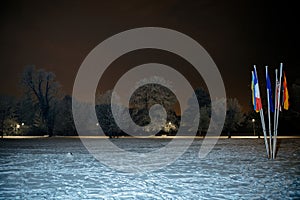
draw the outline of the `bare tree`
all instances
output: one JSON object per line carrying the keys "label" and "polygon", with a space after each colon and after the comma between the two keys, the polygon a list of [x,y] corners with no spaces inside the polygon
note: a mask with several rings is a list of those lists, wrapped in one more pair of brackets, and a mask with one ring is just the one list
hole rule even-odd
{"label": "bare tree", "polygon": [[43,69],[37,69],[33,66],[25,67],[22,77],[21,82],[24,87],[24,92],[31,95],[32,101],[37,104],[38,104],[41,120],[45,125],[47,133],[51,136],[53,135],[54,122],[55,112],[55,107],[56,101],[58,97],[59,87],[59,83],[55,79],[55,74],[51,72],[48,72]]}

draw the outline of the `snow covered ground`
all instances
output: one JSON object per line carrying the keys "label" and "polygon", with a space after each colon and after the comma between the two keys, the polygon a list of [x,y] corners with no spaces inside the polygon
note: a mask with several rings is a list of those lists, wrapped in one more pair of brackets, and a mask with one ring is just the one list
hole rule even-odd
{"label": "snow covered ground", "polygon": [[[100,163],[86,150],[79,139],[48,138],[40,139],[10,139],[0,140],[0,199],[300,199],[300,139],[279,139],[279,150],[276,160],[267,160],[263,139],[220,139],[216,145],[206,158],[202,159],[197,158],[202,139],[196,140],[186,152],[173,163],[158,171],[136,174],[117,172]],[[131,148],[138,151],[145,146],[147,150],[158,148],[168,143],[169,139],[116,139],[115,141],[118,145]],[[67,154],[72,151],[72,155]]]}

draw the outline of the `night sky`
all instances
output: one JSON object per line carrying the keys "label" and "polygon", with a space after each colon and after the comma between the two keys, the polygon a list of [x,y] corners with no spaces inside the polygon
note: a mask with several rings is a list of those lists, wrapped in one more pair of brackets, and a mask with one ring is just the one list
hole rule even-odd
{"label": "night sky", "polygon": [[[2,1],[0,8],[0,43],[1,47],[0,62],[0,94],[17,95],[21,93],[18,83],[24,66],[32,64],[39,68],[54,72],[62,86],[63,91],[67,94],[71,94],[73,85],[77,71],[85,57],[94,47],[107,38],[122,31],[139,27],[153,26],[169,28],[179,31],[193,38],[204,47],[214,60],[222,75],[228,96],[238,98],[245,111],[249,109],[251,94],[250,88],[251,72],[254,63],[258,66],[259,77],[264,77],[264,66],[268,65],[272,71],[283,61],[289,85],[300,77],[299,46],[299,13],[296,5],[285,1],[234,1],[230,0],[166,1],[135,0],[131,1],[64,1],[60,0],[44,1],[30,1]],[[104,91],[111,88],[122,74],[137,65],[150,62],[158,62],[172,66],[186,76],[194,87],[204,86],[202,79],[189,64],[175,55],[157,50],[141,50],[124,55],[113,63],[100,81],[99,90]]]}

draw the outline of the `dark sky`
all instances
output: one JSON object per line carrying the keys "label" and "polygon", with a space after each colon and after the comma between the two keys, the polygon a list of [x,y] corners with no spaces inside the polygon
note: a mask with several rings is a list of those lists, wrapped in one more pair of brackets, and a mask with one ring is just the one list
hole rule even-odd
{"label": "dark sky", "polygon": [[[32,1],[1,1],[0,16],[0,43],[1,47],[0,62],[0,94],[18,95],[21,91],[18,87],[18,82],[24,66],[32,64],[55,73],[65,93],[71,94],[74,80],[78,69],[86,56],[94,47],[107,38],[122,31],[138,27],[155,26],[173,29],[188,35],[200,43],[209,53],[217,65],[222,75],[228,96],[238,98],[245,110],[249,109],[251,69],[253,64],[258,65],[259,76],[264,77],[264,66],[269,65],[272,70],[279,66],[280,61],[284,63],[289,85],[298,77],[300,77],[299,49],[299,16],[297,6],[286,1],[261,1],[253,0],[249,1],[215,0],[181,1],[153,1],[149,0],[117,1],[84,1],[72,0]],[[111,88],[115,81],[127,70],[137,65],[154,61],[170,65],[177,69],[189,79],[194,87],[203,84],[201,79],[189,65],[175,56],[164,52],[147,50],[124,55],[113,63],[107,72],[107,75],[100,80],[100,86],[103,91]]]}

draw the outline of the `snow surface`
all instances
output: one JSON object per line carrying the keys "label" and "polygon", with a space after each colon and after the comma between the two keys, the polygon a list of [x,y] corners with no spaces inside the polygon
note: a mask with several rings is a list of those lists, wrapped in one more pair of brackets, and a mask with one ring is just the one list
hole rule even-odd
{"label": "snow surface", "polygon": [[[49,138],[42,139],[8,139],[0,140],[0,199],[300,199],[300,139],[279,139],[279,150],[276,160],[267,160],[263,139],[221,139],[205,159],[198,159],[198,153],[202,140],[196,140],[186,152],[173,163],[157,171],[137,174],[131,174],[114,171],[96,160],[85,148],[79,139]],[[114,141],[120,146],[126,147],[133,151],[153,150],[167,144],[169,139],[115,139]]]}

